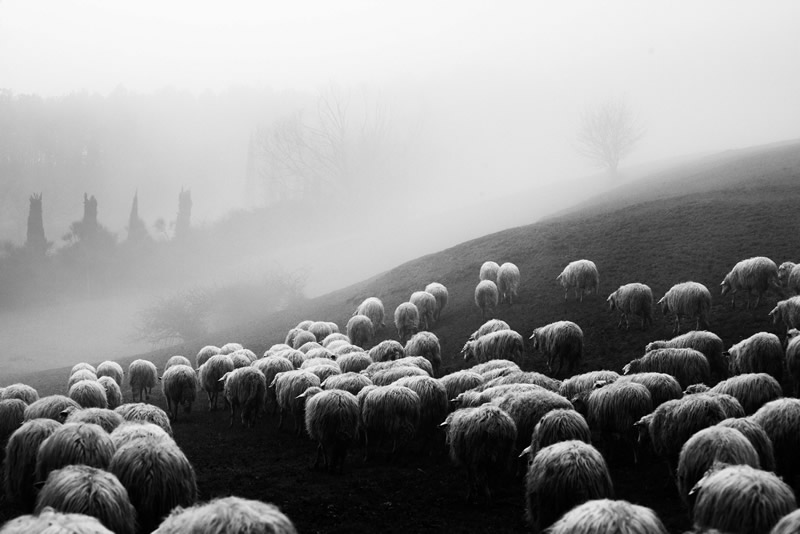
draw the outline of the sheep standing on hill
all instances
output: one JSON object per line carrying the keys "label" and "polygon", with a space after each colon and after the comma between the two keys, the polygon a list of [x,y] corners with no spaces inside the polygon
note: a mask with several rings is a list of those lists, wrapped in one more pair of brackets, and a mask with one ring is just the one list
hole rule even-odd
{"label": "sheep standing on hill", "polygon": [[674,333],[678,334],[680,330],[680,320],[684,317],[689,319],[696,318],[697,322],[696,329],[709,328],[709,317],[712,301],[710,292],[704,285],[696,282],[689,281],[673,285],[658,302],[664,315],[675,313],[675,326]]}
{"label": "sheep standing on hill", "polygon": [[437,305],[436,298],[430,293],[426,291],[414,291],[408,301],[417,307],[419,314],[419,328],[422,330],[430,330],[435,321]]}
{"label": "sheep standing on hill", "polygon": [[433,295],[436,302],[436,309],[434,317],[434,321],[438,322],[440,318],[441,313],[448,303],[449,295],[447,288],[443,284],[436,282],[432,282],[425,287],[425,291]]}
{"label": "sheep standing on hill", "polygon": [[315,321],[309,326],[308,331],[314,335],[317,342],[320,343],[329,335],[333,333],[333,329],[330,323],[323,321]]}
{"label": "sheep standing on hill", "polygon": [[577,395],[584,391],[593,389],[598,382],[610,383],[619,379],[620,375],[614,371],[606,370],[598,370],[571,376],[562,382],[558,392],[567,399],[571,399]]}
{"label": "sheep standing on hill", "polygon": [[[784,281],[780,281],[785,288],[789,295],[797,295],[800,291],[800,266],[794,265],[791,270],[787,273]],[[780,278],[780,271],[779,276]]]}
{"label": "sheep standing on hill", "polygon": [[497,305],[499,300],[499,292],[495,283],[490,280],[484,280],[479,282],[475,289],[474,298],[475,303],[481,311],[481,317],[484,321],[489,315],[493,314],[494,309]]}
{"label": "sheep standing on hill", "polygon": [[377,345],[370,349],[369,354],[370,358],[375,362],[379,362],[399,359],[405,357],[405,352],[402,344],[395,340],[386,340],[381,342]]}
{"label": "sheep standing on hill", "polygon": [[158,380],[157,368],[152,362],[142,359],[136,359],[129,365],[128,374],[128,378],[131,389],[134,402],[137,400],[137,395],[139,401],[149,400],[151,390],[156,384]]}
{"label": "sheep standing on hill", "polygon": [[200,366],[197,372],[201,388],[207,393],[209,411],[215,410],[217,406],[218,393],[224,389],[224,384],[219,381],[225,374],[234,370],[234,365],[232,359],[227,355],[218,354],[210,357],[204,364]]}
{"label": "sheep standing on hill", "polygon": [[622,500],[598,499],[585,502],[569,511],[550,528],[549,534],[668,534],[667,529],[652,509]]}
{"label": "sheep standing on hill", "polygon": [[90,369],[80,368],[71,374],[68,381],[67,390],[68,390],[76,383],[83,380],[87,380],[96,381],[98,378],[94,371],[88,370]]}
{"label": "sheep standing on hill", "polygon": [[768,435],[773,445],[777,473],[797,490],[800,486],[800,456],[798,452],[800,448],[800,399],[792,398],[781,398],[766,403],[751,416],[751,420],[760,425]]}
{"label": "sheep standing on hill", "polygon": [[98,425],[90,423],[66,423],[58,428],[45,440],[41,443],[37,454],[35,472],[37,482],[43,482],[52,471],[71,464],[83,464],[103,469],[107,468],[116,449],[108,433]]}
{"label": "sheep standing on hill", "polygon": [[347,335],[350,339],[352,344],[362,347],[366,347],[367,344],[370,343],[374,335],[374,331],[375,327],[372,320],[366,315],[357,314],[351,317],[348,321],[346,327]]}
{"label": "sheep standing on hill", "polygon": [[318,444],[316,459],[314,464],[315,468],[319,467],[321,461],[326,469],[333,472],[342,471],[347,449],[357,441],[359,427],[360,413],[358,401],[352,393],[339,389],[321,390],[311,387],[300,396],[305,397],[305,426],[308,436]]}
{"label": "sheep standing on hill", "polygon": [[467,341],[461,352],[466,362],[473,358],[479,363],[483,363],[490,360],[499,359],[521,361],[524,351],[524,342],[522,337],[518,332],[511,330],[501,330],[489,333],[474,340]]}
{"label": "sheep standing on hill", "polygon": [[624,366],[623,371],[625,375],[634,373],[653,372],[666,373],[675,377],[684,389],[693,384],[708,382],[710,377],[710,368],[707,358],[699,351],[687,348],[667,348],[658,349],[648,352],[640,358],[633,360]]}
{"label": "sheep standing on hill", "polygon": [[800,296],[795,296],[788,299],[780,301],[777,304],[769,313],[769,317],[773,318],[773,324],[778,324],[779,320],[783,322],[787,330],[800,328]]}
{"label": "sheep standing on hill", "polygon": [[535,457],[539,450],[550,445],[563,441],[578,440],[591,445],[591,431],[586,420],[582,414],[575,410],[569,409],[555,409],[546,413],[535,426],[532,434],[530,446],[523,450],[523,455],[528,454],[530,461]]}
{"label": "sheep standing on hill", "polygon": [[0,460],[1,462],[5,451],[5,446],[10,435],[20,427],[24,421],[24,412],[27,404],[18,398],[8,399],[0,400]]}
{"label": "sheep standing on hill", "polygon": [[[164,371],[168,370],[171,367],[177,365],[185,365],[192,369],[192,364],[189,359],[181,355],[173,355],[166,362],[164,367]],[[253,353],[253,357],[255,360],[255,356]],[[253,352],[247,351],[251,354]],[[246,348],[242,351],[247,350]]]}
{"label": "sheep standing on hill", "polygon": [[468,369],[453,372],[439,378],[439,380],[445,388],[448,400],[454,400],[457,396],[465,391],[472,389],[481,385],[484,381],[483,376]]}
{"label": "sheep standing on hill", "polygon": [[286,372],[278,373],[269,387],[274,387],[280,415],[278,429],[282,428],[285,416],[291,417],[297,436],[302,433],[304,419],[305,399],[298,397],[310,387],[319,387],[321,382],[318,376],[307,370],[294,370]]}
{"label": "sheep standing on hill", "polygon": [[163,429],[169,436],[173,436],[168,414],[162,409],[154,405],[146,403],[125,403],[114,410],[122,416],[125,421],[134,422],[147,422],[157,425]]}
{"label": "sheep standing on hill", "polygon": [[648,324],[652,326],[652,314],[653,296],[650,287],[644,284],[638,283],[629,283],[618,288],[617,290],[610,294],[607,300],[609,310],[612,311],[616,309],[620,311],[620,320],[617,326],[621,328],[624,320],[627,331],[630,327],[630,316],[636,316],[640,318],[642,330],[645,330]]}
{"label": "sheep standing on hill", "polygon": [[190,365],[177,364],[170,367],[166,370],[161,378],[162,382],[162,390],[167,403],[168,410],[172,417],[173,421],[177,422],[178,414],[178,407],[182,404],[186,413],[190,412],[192,403],[195,401],[198,382],[197,375]]}
{"label": "sheep standing on hill", "polygon": [[3,475],[5,494],[9,502],[22,506],[25,511],[33,509],[35,497],[35,467],[39,446],[52,434],[63,425],[54,419],[38,418],[25,422],[12,433],[5,448],[5,459],[3,463]]}
{"label": "sheep standing on hill", "polygon": [[737,375],[716,384],[709,392],[731,395],[739,401],[746,415],[751,415],[766,403],[779,398],[783,396],[781,385],[774,377],[766,373],[748,373]]}
{"label": "sheep standing on hill", "polygon": [[113,430],[124,422],[124,418],[119,414],[111,409],[97,408],[85,408],[73,411],[65,418],[65,423],[92,423],[98,425],[110,434]]}
{"label": "sheep standing on hill", "polygon": [[489,319],[474,332],[470,335],[469,340],[472,341],[484,335],[500,330],[510,330],[510,327],[507,322],[497,319]]}
{"label": "sheep standing on hill", "polygon": [[759,332],[737,343],[729,348],[731,374],[758,373],[766,373],[774,377],[778,382],[782,381],[784,364],[784,351],[779,339],[775,334],[764,332]]}
{"label": "sheep standing on hill", "polygon": [[398,335],[400,342],[404,344],[409,338],[419,330],[420,319],[420,315],[416,306],[409,302],[403,302],[395,309],[394,316],[394,322],[397,329]]}
{"label": "sheep standing on hill", "polygon": [[[568,374],[572,375],[577,364],[583,355],[583,332],[578,325],[570,321],[559,321],[534,329],[531,338],[534,350],[541,350],[547,360],[548,369],[555,377],[559,374],[566,361]],[[558,364],[557,369],[552,368],[555,360]]]}
{"label": "sheep standing on hill", "polygon": [[38,418],[46,418],[55,420],[59,422],[63,422],[62,413],[68,409],[80,409],[80,405],[75,401],[68,397],[63,395],[50,395],[41,398],[27,406],[24,413],[24,420],[27,421]]}
{"label": "sheep standing on hill", "polygon": [[721,283],[721,292],[723,296],[731,292],[731,306],[735,309],[735,294],[740,290],[746,293],[746,308],[750,308],[750,293],[755,292],[757,296],[754,307],[758,307],[763,294],[770,288],[780,288],[780,283],[778,277],[778,267],[771,259],[764,257],[754,257],[738,262]]}
{"label": "sheep standing on hill", "polygon": [[436,335],[431,332],[423,331],[414,335],[406,344],[404,348],[404,353],[408,356],[424,356],[431,364],[434,377],[438,375],[442,360],[440,344]]}
{"label": "sheep standing on hill", "polygon": [[624,382],[628,381],[638,383],[646,387],[650,392],[652,403],[654,409],[666,401],[681,398],[683,395],[683,391],[677,379],[671,375],[666,373],[652,372],[644,372],[642,373],[636,373],[619,377],[618,381]]}
{"label": "sheep standing on hill", "polygon": [[103,361],[97,366],[96,373],[98,380],[104,376],[110,376],[120,387],[123,385],[124,375],[124,371],[121,365],[114,361]]}
{"label": "sheep standing on hill", "polygon": [[509,261],[501,265],[498,271],[496,284],[498,288],[499,298],[499,303],[507,302],[509,305],[513,304],[514,299],[516,299],[520,282],[520,272],[517,266]]}
{"label": "sheep standing on hill", "polygon": [[[264,374],[266,384],[271,384],[278,373],[294,370],[293,364],[286,358],[279,356],[271,356],[254,361],[252,366],[260,371]],[[265,395],[265,410],[271,413],[275,413],[277,406],[277,402],[274,388],[267,387]]]}
{"label": "sheep standing on hill", "polygon": [[645,352],[650,352],[656,349],[671,348],[691,348],[703,353],[706,357],[709,363],[711,373],[721,377],[727,377],[729,372],[727,358],[723,355],[724,349],[722,338],[711,332],[702,330],[695,330],[675,337],[669,340],[660,340],[649,343],[645,348]]}
{"label": "sheep standing on hill", "polygon": [[363,423],[365,446],[365,460],[368,459],[371,444],[387,440],[392,442],[392,456],[396,453],[398,445],[411,440],[416,432],[420,416],[420,399],[418,394],[407,387],[391,385],[377,387],[373,389],[365,388],[366,393],[361,397],[361,419]]}
{"label": "sheep standing on hill", "polygon": [[564,299],[567,300],[569,289],[573,289],[575,296],[582,302],[584,294],[599,291],[599,274],[595,263],[589,260],[583,259],[570,262],[556,278],[564,290]]}
{"label": "sheep standing on hill", "polygon": [[219,380],[224,383],[224,396],[230,409],[230,421],[229,426],[233,425],[236,408],[241,406],[242,412],[241,418],[243,426],[253,428],[255,420],[264,405],[267,384],[263,373],[253,366],[240,368],[225,374]]}
{"label": "sheep standing on hill", "polygon": [[65,533],[71,534],[75,533],[88,534],[115,534],[104,526],[98,519],[84,514],[64,513],[58,512],[47,507],[37,515],[21,515],[3,525],[2,534],[56,533],[60,534]]}
{"label": "sheep standing on hill", "polygon": [[0,388],[0,400],[18,399],[23,401],[27,406],[40,399],[36,389],[29,385],[21,383],[14,383],[4,388]]}
{"label": "sheep standing on hill", "polygon": [[108,408],[108,403],[105,389],[97,380],[82,380],[72,385],[69,391],[69,397],[75,401],[83,408],[88,408],[92,407],[101,408]]}
{"label": "sheep standing on hill", "polygon": [[481,265],[479,273],[479,281],[489,280],[496,284],[497,279],[497,275],[499,268],[499,264],[493,261],[486,261]]}
{"label": "sheep standing on hill", "polygon": [[195,359],[195,368],[198,368],[204,364],[210,357],[221,353],[221,349],[219,347],[212,345],[208,345],[201,348],[198,352]]}
{"label": "sheep standing on hill", "polygon": [[365,315],[371,320],[375,331],[385,326],[384,318],[385,312],[383,303],[378,297],[368,297],[360,304],[354,312],[352,316],[361,315]]}

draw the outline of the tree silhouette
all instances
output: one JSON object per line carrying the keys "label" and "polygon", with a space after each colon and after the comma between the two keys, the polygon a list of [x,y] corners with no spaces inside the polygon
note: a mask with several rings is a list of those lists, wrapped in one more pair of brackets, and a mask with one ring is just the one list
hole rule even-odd
{"label": "tree silhouette", "polygon": [[577,139],[578,143],[576,148],[580,154],[597,166],[606,169],[611,176],[616,175],[620,161],[628,155],[645,134],[645,130],[639,123],[625,100],[609,100],[590,110],[585,111],[581,116]]}

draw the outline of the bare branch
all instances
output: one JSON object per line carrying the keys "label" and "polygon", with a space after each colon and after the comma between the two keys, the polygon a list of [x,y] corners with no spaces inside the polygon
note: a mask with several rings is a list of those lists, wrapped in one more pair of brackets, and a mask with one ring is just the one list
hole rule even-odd
{"label": "bare branch", "polygon": [[576,148],[579,153],[599,167],[606,168],[611,174],[615,174],[620,161],[629,154],[645,134],[645,130],[638,122],[624,100],[606,102],[594,109],[582,113]]}

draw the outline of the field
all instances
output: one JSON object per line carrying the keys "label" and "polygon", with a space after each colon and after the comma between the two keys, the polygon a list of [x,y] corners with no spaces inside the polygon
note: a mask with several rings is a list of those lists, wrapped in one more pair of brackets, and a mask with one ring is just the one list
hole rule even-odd
{"label": "field", "polygon": [[[295,306],[279,314],[259,317],[215,337],[145,355],[161,367],[170,354],[193,356],[202,345],[238,341],[258,354],[282,340],[289,329],[303,319],[329,320],[343,326],[359,302],[370,295],[381,297],[389,314],[414,291],[435,280],[448,286],[451,300],[433,330],[441,341],[445,373],[466,367],[458,355],[463,343],[482,322],[472,297],[482,261],[515,262],[523,275],[518,304],[497,308],[496,315],[527,338],[533,328],[562,318],[574,321],[584,329],[586,354],[579,371],[605,368],[619,371],[626,362],[641,355],[647,342],[671,337],[672,320],[657,314],[654,326],[647,331],[617,329],[617,316],[607,311],[604,298],[621,284],[636,281],[649,284],[658,299],[673,284],[691,279],[708,286],[715,298],[710,327],[728,346],[760,330],[784,335],[766,316],[780,296],[771,293],[757,309],[731,308],[729,299],[719,296],[718,284],[738,260],[762,254],[777,262],[800,259],[800,221],[796,217],[800,188],[800,144],[792,143],[716,157],[657,176],[618,195],[601,198],[535,224],[502,231],[408,262],[373,278]],[[507,477],[490,505],[469,505],[465,502],[466,474],[450,465],[445,453],[422,451],[416,442],[393,462],[381,457],[363,463],[360,449],[350,452],[344,474],[334,475],[311,470],[315,447],[308,439],[277,428],[277,420],[267,416],[252,430],[229,426],[226,412],[208,413],[205,398],[174,426],[175,438],[195,466],[202,499],[231,494],[273,502],[293,519],[300,532],[525,532],[522,478]],[[681,532],[692,526],[662,464],[650,458],[636,466],[621,458],[611,463],[617,497],[652,507],[672,532]],[[601,273],[601,291],[578,304],[571,295],[566,302],[555,278],[568,262],[582,257],[594,260]],[[41,394],[64,393],[69,368],[2,377],[0,386],[20,380],[35,386]],[[528,350],[522,368],[545,372],[540,357]],[[390,319],[376,340],[397,338]],[[19,514],[0,501],[0,521]],[[151,401],[165,407],[159,392]],[[119,359],[124,365],[137,356]],[[86,358],[95,363],[103,358]]]}

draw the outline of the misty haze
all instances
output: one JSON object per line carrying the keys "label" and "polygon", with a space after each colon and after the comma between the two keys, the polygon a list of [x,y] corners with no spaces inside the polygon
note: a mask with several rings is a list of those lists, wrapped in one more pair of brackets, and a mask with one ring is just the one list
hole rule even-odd
{"label": "misty haze", "polygon": [[[800,114],[800,4],[711,1],[698,3],[610,2],[323,2],[136,2],[0,0],[0,343],[0,388],[40,371],[56,372],[73,364],[183,354],[193,363],[198,347],[265,337],[291,319],[336,320],[342,330],[358,304],[370,295],[386,302],[385,339],[394,338],[394,298],[425,287],[434,272],[470,287],[452,298],[451,312],[466,322],[440,336],[446,369],[464,368],[459,349],[480,324],[472,294],[482,260],[515,261],[537,289],[553,290],[555,306],[539,292],[524,304],[524,323],[515,326],[528,342],[533,320],[562,319],[573,313],[548,267],[584,257],[582,238],[618,264],[602,273],[596,312],[607,321],[605,299],[634,262],[655,278],[681,264],[677,254],[636,259],[624,247],[648,236],[649,246],[709,252],[674,277],[698,278],[741,249],[780,262],[797,259],[797,238],[776,251],[760,245],[759,216],[715,220],[721,227],[753,224],[727,241],[704,219],[730,199],[772,202],[792,194],[775,192],[796,177]],[[612,327],[595,336],[604,344],[591,357],[642,352],[644,336],[628,343]],[[525,510],[506,502],[517,530]],[[708,281],[717,306],[724,302],[716,279]],[[281,343],[290,325],[275,339],[259,339],[257,347]],[[421,520],[408,531],[441,531]],[[587,317],[583,329],[600,328],[597,316]],[[225,492],[200,488],[204,500]],[[542,271],[525,273],[523,260]],[[322,316],[337,301],[336,317]],[[207,416],[204,403],[192,416]],[[580,232],[605,231],[596,239]]]}

